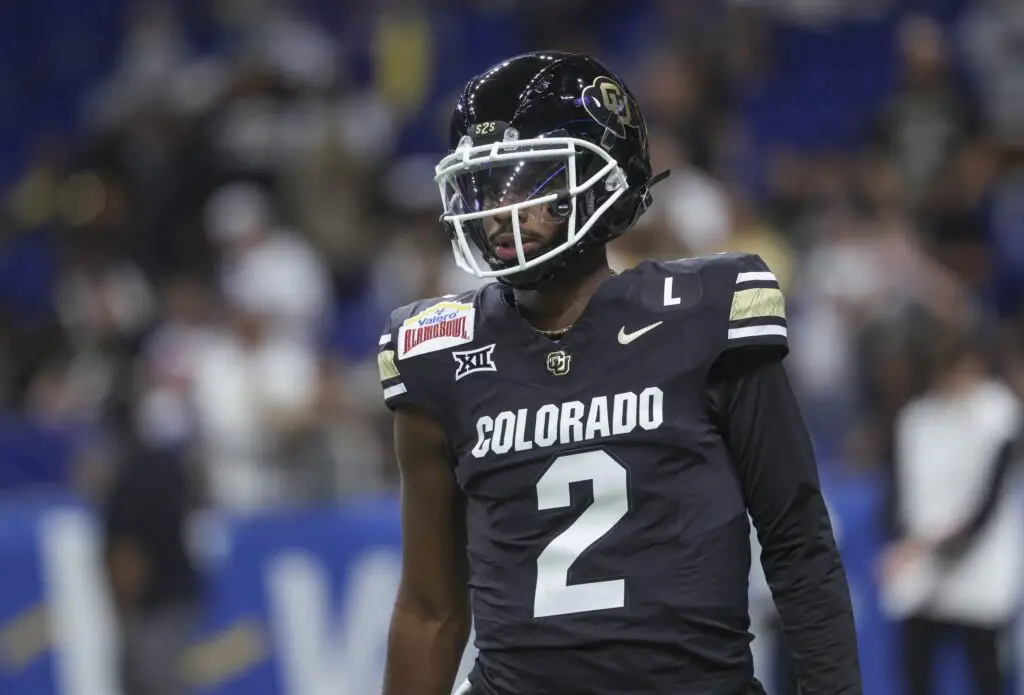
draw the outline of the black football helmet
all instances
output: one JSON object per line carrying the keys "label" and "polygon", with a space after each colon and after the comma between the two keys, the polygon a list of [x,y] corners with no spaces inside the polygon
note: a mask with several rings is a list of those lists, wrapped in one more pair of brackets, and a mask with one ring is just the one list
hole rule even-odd
{"label": "black football helmet", "polygon": [[[613,72],[591,56],[558,52],[535,52],[508,59],[469,81],[462,92],[452,118],[450,132],[452,152],[441,160],[435,171],[444,207],[442,219],[450,233],[458,266],[480,278],[493,278],[520,287],[541,285],[572,259],[626,232],[651,204],[650,188],[662,175],[652,179],[646,125],[631,92]],[[519,217],[557,222],[562,226],[553,241],[524,238]],[[502,241],[496,244],[494,219],[501,218]]]}

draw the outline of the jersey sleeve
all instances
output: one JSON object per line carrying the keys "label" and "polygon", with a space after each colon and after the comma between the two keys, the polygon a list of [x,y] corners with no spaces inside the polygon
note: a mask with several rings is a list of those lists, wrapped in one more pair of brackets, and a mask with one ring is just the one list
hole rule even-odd
{"label": "jersey sleeve", "polygon": [[732,459],[761,548],[761,562],[785,630],[802,693],[862,693],[855,627],[848,583],[820,486],[813,447],[783,365],[770,355],[760,354],[732,362],[709,391],[711,412]]}
{"label": "jersey sleeve", "polygon": [[[450,378],[455,369],[442,370],[440,366],[452,361],[447,352],[439,350],[424,350],[429,340],[421,340],[419,344],[414,344],[408,331],[403,331],[403,325],[415,319],[422,311],[436,308],[440,303],[436,300],[425,300],[398,308],[392,312],[379,339],[377,363],[385,405],[392,411],[404,407],[413,407],[427,412],[439,423],[446,426],[450,423],[449,401],[451,397]],[[431,337],[435,344],[445,342],[445,335]]]}
{"label": "jersey sleeve", "polygon": [[784,356],[788,351],[788,338],[785,299],[775,275],[759,256],[750,254],[731,254],[723,264],[716,280],[720,283],[724,307],[727,312],[727,327],[723,351],[739,348],[764,347],[780,349]]}
{"label": "jersey sleeve", "polygon": [[394,312],[389,318],[380,337],[377,358],[378,369],[382,386],[384,402],[389,409],[394,410],[404,405],[414,406],[418,405],[415,398],[410,393],[405,380],[398,367],[396,357],[396,331],[394,325]]}

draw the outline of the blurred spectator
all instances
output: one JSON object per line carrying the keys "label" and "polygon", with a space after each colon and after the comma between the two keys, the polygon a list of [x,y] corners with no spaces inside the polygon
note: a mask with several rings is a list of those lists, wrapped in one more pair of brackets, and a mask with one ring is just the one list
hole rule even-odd
{"label": "blurred spectator", "polygon": [[687,57],[680,49],[664,47],[651,49],[637,67],[636,91],[638,100],[645,105],[645,115],[650,127],[664,129],[669,137],[679,139],[673,147],[681,148],[680,158],[705,171],[713,169],[717,154],[715,149],[718,119],[712,92],[704,81],[708,77],[700,71],[695,59]]}
{"label": "blurred spectator", "polygon": [[965,648],[977,693],[1002,693],[1008,669],[1000,650],[1001,638],[1011,627],[1021,596],[1021,573],[1024,568],[1024,515],[1017,500],[1007,492],[1010,468],[1018,456],[1022,421],[1021,403],[1003,382],[990,376],[988,360],[976,338],[961,330],[942,336],[938,344],[933,382],[927,392],[900,411],[897,424],[897,486],[903,537],[882,556],[882,579],[889,593],[890,609],[904,618],[904,660],[910,695],[933,694],[933,661],[941,637],[954,633]]}
{"label": "blurred spectator", "polygon": [[125,435],[113,484],[103,506],[105,566],[121,634],[120,683],[124,695],[181,695],[184,686],[181,671],[181,662],[199,612],[200,580],[185,545],[185,520],[197,501],[181,451],[144,447],[131,435],[125,422],[118,429]]}
{"label": "blurred spectator", "polygon": [[[294,152],[281,171],[280,184],[283,203],[294,212],[296,224],[343,284],[348,278],[359,277],[373,261],[378,250],[383,220],[366,204],[377,195],[378,169],[385,165],[393,151],[396,134],[394,114],[373,94],[340,87],[326,95],[323,101],[310,105],[308,122],[304,123],[306,144]],[[410,185],[429,185],[432,205],[437,190],[432,183],[432,160],[427,172],[417,170],[418,177]],[[409,196],[408,187],[403,187],[402,196]]]}
{"label": "blurred spectator", "polygon": [[153,316],[155,300],[148,279],[131,260],[116,258],[95,246],[82,248],[70,261],[57,288],[57,308],[61,321],[71,340],[78,346],[84,348],[116,345],[121,341],[129,340],[141,333]]}
{"label": "blurred spectator", "polygon": [[657,161],[657,170],[671,169],[672,174],[656,188],[656,194],[662,198],[661,208],[664,212],[665,222],[681,247],[688,249],[691,255],[700,255],[728,247],[733,229],[729,199],[722,185],[703,170],[692,164],[679,141],[669,133],[656,131],[651,137],[652,155]]}
{"label": "blurred spectator", "polygon": [[244,51],[258,63],[282,75],[290,84],[315,89],[325,88],[333,82],[337,68],[336,46],[332,37],[319,26],[301,13],[301,4],[292,0],[257,0],[253,2],[224,2],[226,18],[243,31]]}
{"label": "blurred spectator", "polygon": [[161,304],[163,320],[148,337],[139,356],[136,372],[136,390],[138,394],[134,422],[140,439],[146,446],[180,448],[188,445],[197,435],[197,426],[192,397],[199,356],[204,344],[211,339],[215,314],[211,307],[212,299],[208,291],[199,280],[185,275],[171,280],[162,291]]}
{"label": "blurred spectator", "polygon": [[143,0],[132,5],[127,17],[118,65],[93,98],[93,124],[107,126],[122,122],[137,110],[157,106],[168,106],[172,93],[167,89],[192,56],[178,20],[173,3],[166,0]]}
{"label": "blurred spectator", "polygon": [[1003,143],[1020,145],[1024,134],[1024,62],[1021,55],[1021,47],[1024,43],[1024,7],[1014,0],[980,0],[968,4],[960,23],[960,36],[963,52],[967,59],[966,64],[978,88],[987,125],[997,140]]}
{"label": "blurred spectator", "polygon": [[911,16],[902,22],[898,30],[899,53],[902,60],[897,91],[890,96],[878,117],[877,136],[879,143],[899,167],[912,200],[918,200],[927,193],[958,148],[976,131],[976,120],[971,103],[956,87],[949,72],[949,54],[943,28],[937,21],[923,16]]}
{"label": "blurred spectator", "polygon": [[196,350],[192,383],[205,476],[211,503],[220,508],[250,511],[332,495],[334,485],[327,472],[316,479],[316,469],[323,462],[294,455],[296,449],[312,435],[318,384],[318,359],[310,343],[275,331],[275,304],[268,308],[242,298],[229,299],[227,325],[213,332]]}
{"label": "blurred spectator", "polygon": [[329,274],[322,261],[304,239],[292,232],[276,225],[267,195],[254,184],[234,183],[219,189],[208,202],[205,211],[206,227],[213,241],[224,253],[220,277],[221,290],[232,302],[249,306],[257,306],[269,322],[266,329],[291,339],[312,343],[319,338],[331,304]]}

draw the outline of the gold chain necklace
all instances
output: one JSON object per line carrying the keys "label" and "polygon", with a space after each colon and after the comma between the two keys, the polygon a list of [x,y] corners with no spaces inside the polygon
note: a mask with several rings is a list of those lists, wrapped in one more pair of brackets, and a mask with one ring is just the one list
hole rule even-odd
{"label": "gold chain necklace", "polygon": [[[572,323],[567,326],[557,329],[540,329],[535,327],[530,324],[532,329],[537,333],[551,339],[559,339],[565,335],[576,324]],[[517,312],[522,316],[518,303],[515,299],[513,293],[513,305]],[[609,279],[617,277],[619,273],[613,270],[612,271]]]}
{"label": "gold chain necklace", "polygon": [[546,337],[554,339],[563,337],[575,324],[570,324],[567,326],[559,329],[547,330],[533,327],[534,331]]}

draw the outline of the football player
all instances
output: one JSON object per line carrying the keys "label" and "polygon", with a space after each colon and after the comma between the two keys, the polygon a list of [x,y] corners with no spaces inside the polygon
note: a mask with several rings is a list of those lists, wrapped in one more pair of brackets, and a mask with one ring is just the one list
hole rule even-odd
{"label": "football player", "polygon": [[617,276],[607,265],[605,243],[630,229],[651,203],[652,176],[645,124],[632,94],[614,72],[589,56],[544,51],[508,59],[468,82],[451,121],[451,152],[435,167],[446,226],[458,265],[477,276],[497,280],[471,293],[419,301],[393,312],[380,340],[379,365],[386,403],[395,412],[394,437],[401,474],[403,569],[389,639],[384,695],[449,695],[473,620],[479,654],[462,692],[485,695],[738,695],[764,692],[753,673],[748,627],[749,511],[763,548],[762,558],[804,695],[861,693],[853,618],[846,579],[821,493],[812,448],[782,365],[787,339],[783,296],[770,269],[756,255],[730,254],[665,263],[647,262]]}

